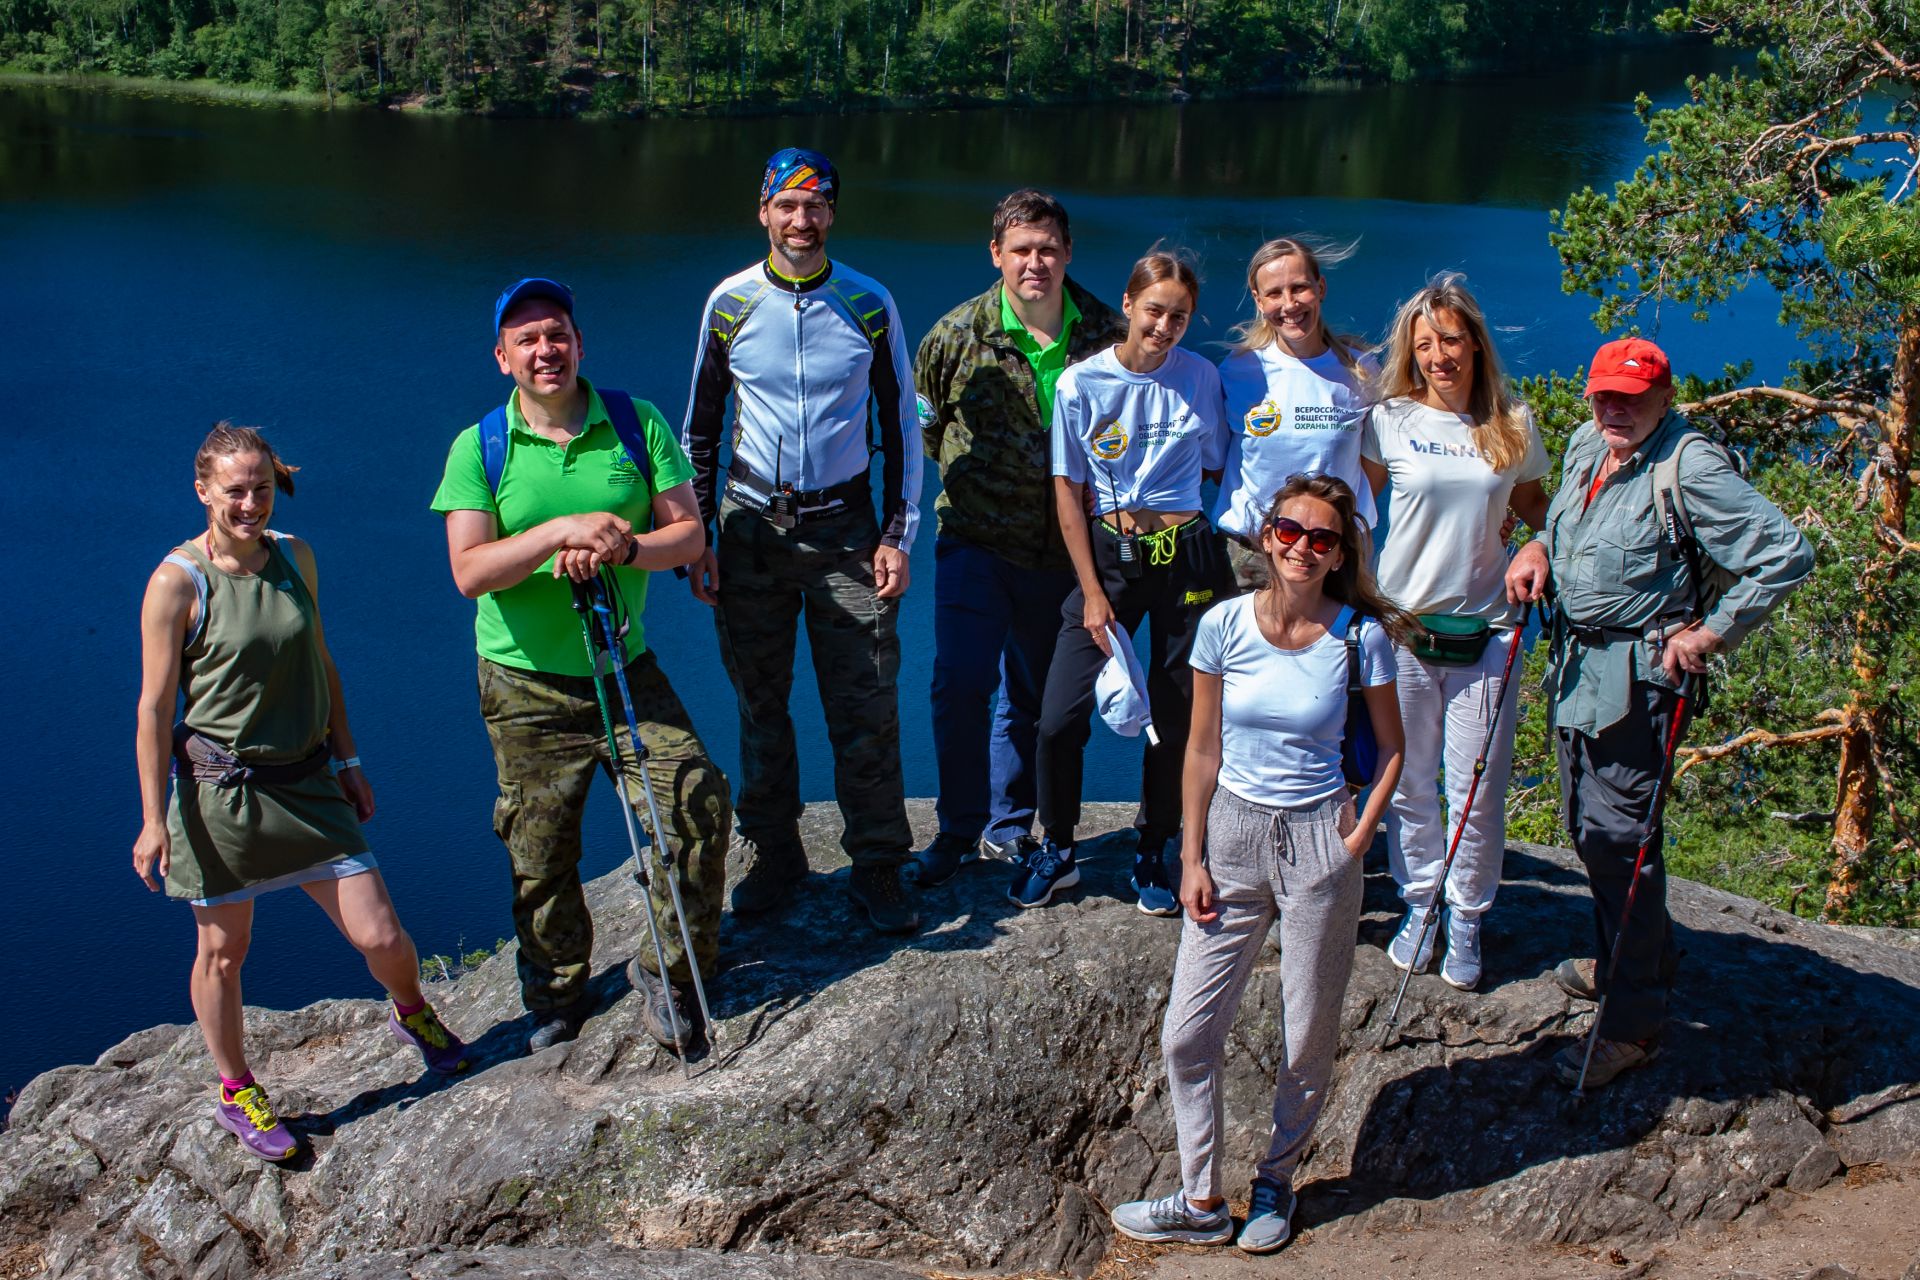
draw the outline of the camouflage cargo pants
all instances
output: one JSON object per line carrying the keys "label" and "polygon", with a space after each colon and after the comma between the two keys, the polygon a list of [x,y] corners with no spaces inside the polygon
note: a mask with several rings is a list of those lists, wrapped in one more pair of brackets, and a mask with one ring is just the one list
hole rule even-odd
{"label": "camouflage cargo pants", "polygon": [[723,662],[736,691],[740,711],[741,779],[738,807],[741,835],[764,847],[795,841],[802,806],[795,732],[789,711],[798,625],[803,615],[833,756],[835,792],[844,819],[843,848],[853,862],[886,865],[901,862],[913,841],[904,806],[896,682],[901,655],[896,631],[899,601],[877,598],[870,559],[880,536],[871,506],[856,503],[842,514],[812,519],[789,531],[777,528],[756,511],[728,499],[719,508],[717,545],[721,590],[715,617]]}
{"label": "camouflage cargo pants", "polygon": [[[513,916],[519,944],[518,967],[525,1006],[536,1011],[562,1007],[582,994],[589,972],[593,934],[578,868],[582,852],[581,819],[594,771],[611,768],[609,747],[591,679],[518,670],[483,659],[479,663],[479,701],[495,756],[499,785],[493,826],[510,853],[514,892]],[[648,809],[638,786],[650,785],[663,822],[701,973],[711,974],[717,954],[731,816],[727,779],[710,761],[689,717],[650,651],[633,659],[626,672],[641,735],[651,757],[644,771],[628,750],[621,751],[631,802],[644,828]],[[686,981],[691,975],[656,850],[649,850],[653,906],[672,979]],[[626,730],[616,691],[607,694],[624,747]],[[641,962],[650,972],[657,965],[650,944],[642,943]]]}

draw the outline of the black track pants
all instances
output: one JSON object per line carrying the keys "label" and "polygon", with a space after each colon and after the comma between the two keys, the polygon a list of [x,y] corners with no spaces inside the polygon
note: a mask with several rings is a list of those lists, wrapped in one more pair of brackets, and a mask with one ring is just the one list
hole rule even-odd
{"label": "black track pants", "polygon": [[[1192,674],[1188,659],[1200,616],[1215,603],[1236,594],[1220,536],[1199,516],[1180,530],[1171,559],[1163,565],[1140,564],[1137,577],[1124,575],[1118,557],[1119,536],[1097,519],[1090,528],[1095,565],[1117,621],[1132,634],[1145,621],[1150,624],[1150,654],[1145,666],[1149,701],[1159,744],[1145,747],[1139,814],[1135,823],[1147,848],[1171,839],[1180,830],[1181,778],[1189,724]],[[1095,682],[1106,658],[1083,625],[1084,593],[1076,586],[1061,608],[1062,625],[1044,688],[1038,732],[1037,768],[1038,818],[1045,832],[1063,847],[1072,844],[1081,808],[1084,748],[1090,734]]]}

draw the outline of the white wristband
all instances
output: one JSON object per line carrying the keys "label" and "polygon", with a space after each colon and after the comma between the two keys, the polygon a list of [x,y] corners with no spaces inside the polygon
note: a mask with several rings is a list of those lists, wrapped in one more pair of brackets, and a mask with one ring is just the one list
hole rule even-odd
{"label": "white wristband", "polygon": [[336,774],[352,769],[358,769],[362,768],[360,756],[355,756],[335,761],[334,771]]}

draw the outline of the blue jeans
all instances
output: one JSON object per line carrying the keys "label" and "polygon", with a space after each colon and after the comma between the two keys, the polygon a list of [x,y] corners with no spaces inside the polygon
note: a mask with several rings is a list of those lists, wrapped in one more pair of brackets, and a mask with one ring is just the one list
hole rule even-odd
{"label": "blue jeans", "polygon": [[1036,804],[1035,751],[1041,696],[1060,625],[1060,606],[1076,582],[1071,571],[1023,569],[993,553],[954,539],[940,538],[935,547],[935,659],[930,701],[940,790],[935,809],[940,831],[971,840],[983,835],[1000,843],[1030,832]]}

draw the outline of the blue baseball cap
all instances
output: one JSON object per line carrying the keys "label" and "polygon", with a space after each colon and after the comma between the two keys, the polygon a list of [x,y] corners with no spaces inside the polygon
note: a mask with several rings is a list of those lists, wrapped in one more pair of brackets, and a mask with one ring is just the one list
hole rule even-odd
{"label": "blue baseball cap", "polygon": [[496,333],[502,328],[504,317],[521,302],[533,298],[545,298],[559,303],[572,319],[574,308],[574,294],[566,285],[549,278],[529,277],[517,281],[500,294],[494,307],[494,329]]}

